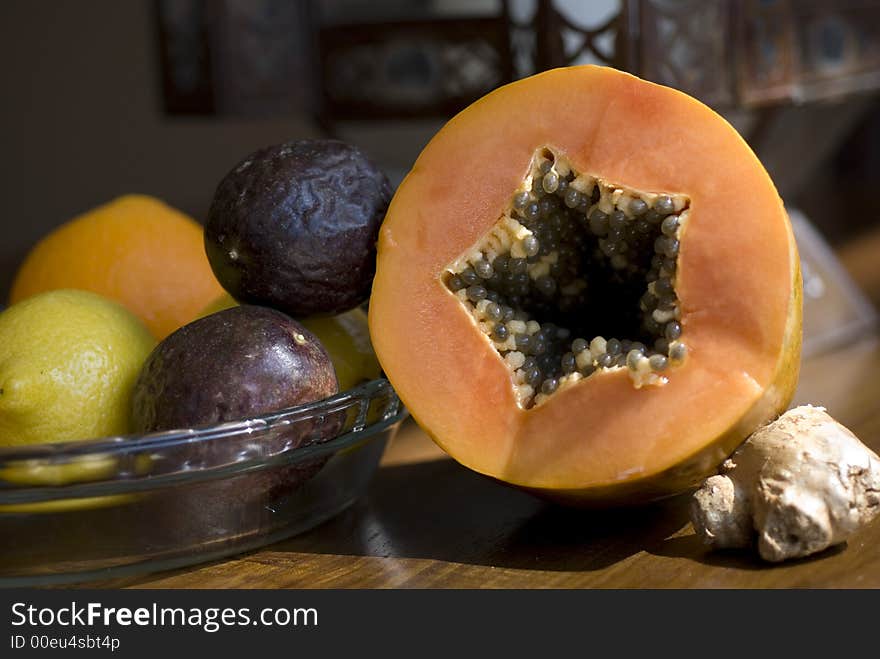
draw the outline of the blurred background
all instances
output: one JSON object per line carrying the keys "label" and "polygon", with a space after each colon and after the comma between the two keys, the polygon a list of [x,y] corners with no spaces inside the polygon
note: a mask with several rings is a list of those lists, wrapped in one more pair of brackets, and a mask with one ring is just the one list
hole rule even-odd
{"label": "blurred background", "polygon": [[[424,145],[447,118],[490,89],[538,71],[569,64],[606,63],[691,93],[724,114],[759,154],[789,207],[808,222],[809,253],[816,297],[839,280],[851,299],[859,298],[826,247],[856,255],[846,261],[858,278],[877,276],[880,258],[878,185],[880,171],[880,2],[874,0],[375,0],[4,0],[0,6],[0,68],[5,89],[2,106],[3,238],[0,242],[0,290],[6,291],[27,250],[50,229],[88,209],[129,191],[153,194],[202,221],[218,180],[238,161],[257,148],[295,138],[335,136],[362,146],[397,184]],[[868,313],[857,300],[855,316]]]}

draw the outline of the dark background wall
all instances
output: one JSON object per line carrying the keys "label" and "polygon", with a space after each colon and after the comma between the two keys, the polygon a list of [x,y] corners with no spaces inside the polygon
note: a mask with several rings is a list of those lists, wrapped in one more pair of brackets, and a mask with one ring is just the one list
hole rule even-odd
{"label": "dark background wall", "polygon": [[0,107],[0,143],[2,150],[2,208],[0,212],[0,299],[4,300],[14,272],[29,247],[50,229],[77,214],[123,193],[136,192],[152,194],[201,219],[219,179],[234,163],[256,148],[290,138],[317,135],[314,125],[304,117],[270,118],[258,120],[166,117],[161,110],[161,93],[152,18],[152,4],[147,0],[4,0],[0,5],[0,75],[4,94]]}
{"label": "dark background wall", "polygon": [[[4,303],[12,276],[29,248],[48,231],[76,215],[121,194],[136,192],[154,195],[202,220],[217,182],[232,165],[256,148],[295,138],[320,136],[321,128],[304,112],[257,118],[167,115],[163,108],[154,0],[1,0],[0,5],[0,81],[3,91],[0,106],[0,190],[3,202],[0,213],[0,304]],[[770,108],[758,116],[735,113],[728,115],[759,153],[788,204],[802,208],[827,238],[839,243],[876,224],[880,215],[876,192],[880,118],[876,92],[825,103]],[[336,135],[365,148],[396,184],[443,121],[422,119],[392,122],[348,121],[334,128]],[[381,15],[369,0],[321,0],[317,5],[326,19],[375,21],[405,16],[405,7],[438,13],[478,13],[500,4],[491,0],[397,0],[381,3]],[[559,1],[559,6],[580,7],[579,0]],[[588,5],[608,9],[614,2],[605,0]],[[535,4],[517,0],[510,7]]]}

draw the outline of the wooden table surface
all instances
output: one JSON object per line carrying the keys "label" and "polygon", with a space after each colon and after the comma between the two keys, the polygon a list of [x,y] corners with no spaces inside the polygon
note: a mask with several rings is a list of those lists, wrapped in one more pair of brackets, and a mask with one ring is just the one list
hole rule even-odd
{"label": "wooden table surface", "polygon": [[[236,558],[176,571],[98,584],[104,586],[179,588],[350,588],[448,587],[577,588],[697,588],[880,587],[880,519],[843,544],[811,558],[779,565],[767,565],[748,552],[710,552],[695,535],[687,517],[687,494],[645,507],[594,512],[559,508],[470,472],[442,454],[411,421],[407,421],[390,447],[367,495],[338,517],[307,533]],[[873,333],[842,347],[804,361],[795,402],[821,404],[872,448],[880,453],[880,337]],[[845,265],[874,300],[880,298],[880,233],[851,251],[843,250]]]}

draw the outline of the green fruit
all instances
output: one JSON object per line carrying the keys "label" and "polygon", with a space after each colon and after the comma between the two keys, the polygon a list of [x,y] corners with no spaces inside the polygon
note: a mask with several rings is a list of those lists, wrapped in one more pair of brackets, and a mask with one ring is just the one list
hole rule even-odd
{"label": "green fruit", "polygon": [[196,319],[204,317],[239,305],[228,293],[223,293],[200,311],[196,318]]}
{"label": "green fruit", "polygon": [[359,307],[335,316],[313,316],[301,320],[302,325],[315,334],[327,350],[335,367],[340,390],[344,391],[364,382],[381,376],[381,368],[373,350],[369,334],[367,314]]}

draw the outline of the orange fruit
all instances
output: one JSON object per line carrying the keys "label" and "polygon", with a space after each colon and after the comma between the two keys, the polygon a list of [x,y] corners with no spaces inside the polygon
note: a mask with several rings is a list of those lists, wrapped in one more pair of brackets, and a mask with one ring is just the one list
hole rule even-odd
{"label": "orange fruit", "polygon": [[196,316],[198,312],[223,292],[211,269],[204,250],[202,227],[190,217],[152,197],[141,195],[125,195],[76,217],[45,236],[30,252],[16,274],[10,297],[10,304],[44,291],[65,288],[89,290],[121,303],[142,320],[156,338],[160,340]]}

